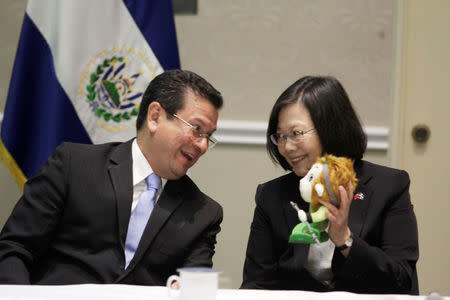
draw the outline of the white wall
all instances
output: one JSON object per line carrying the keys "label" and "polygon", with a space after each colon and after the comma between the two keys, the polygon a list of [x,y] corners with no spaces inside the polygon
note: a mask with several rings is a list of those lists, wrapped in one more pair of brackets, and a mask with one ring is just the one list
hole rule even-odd
{"label": "white wall", "polygon": [[[242,0],[238,1],[200,0],[198,15],[175,16],[182,66],[205,76],[223,92],[225,104],[220,117],[222,121],[232,120],[266,122],[273,104],[282,91],[301,76],[308,74],[328,74],[336,76],[342,81],[366,126],[379,126],[387,130],[389,126],[390,90],[392,63],[393,1],[385,1],[280,1]],[[254,193],[258,184],[283,174],[282,170],[271,163],[262,145],[256,146],[235,144],[231,145],[219,145],[203,157],[190,173],[202,189],[224,207],[224,219],[214,259],[215,267],[224,270],[222,286],[239,287],[242,279],[242,270],[248,236],[254,208]],[[388,164],[386,151],[369,151],[366,159],[383,164]],[[370,141],[376,140],[376,136],[370,135]],[[382,135],[381,140],[388,138]]]}
{"label": "white wall", "polygon": [[[1,22],[0,31],[0,114],[0,122],[2,117],[7,95],[8,88],[16,50],[26,5],[26,0],[0,0],[0,18]],[[5,167],[0,160],[0,228],[4,224],[20,194],[20,190]]]}
{"label": "white wall", "polygon": [[[334,1],[244,0],[234,1],[212,0],[198,0],[198,15],[180,15],[175,17],[182,67],[197,72],[212,82],[225,96],[225,104],[219,121],[257,121],[256,127],[266,122],[272,105],[281,92],[299,77],[308,74],[323,74],[336,76],[342,81],[354,103],[365,125],[386,131],[389,127],[390,97],[391,90],[393,4],[392,0],[346,0]],[[283,174],[282,170],[274,166],[269,160],[263,145],[221,144],[206,154],[192,170],[191,174],[202,190],[224,206],[224,221],[218,238],[217,251],[214,261],[215,267],[223,270],[221,287],[236,287],[240,285],[245,250],[254,207],[254,195],[257,184]],[[0,17],[2,21],[0,28],[1,53],[0,84],[0,111],[3,111],[10,76],[25,6],[25,0],[1,0],[0,5]],[[0,170],[0,226],[4,223],[20,193],[2,164]],[[366,159],[383,164],[388,164],[386,149],[368,151]],[[386,143],[387,135],[381,134],[381,143]],[[237,130],[234,134],[241,134],[242,130]]]}

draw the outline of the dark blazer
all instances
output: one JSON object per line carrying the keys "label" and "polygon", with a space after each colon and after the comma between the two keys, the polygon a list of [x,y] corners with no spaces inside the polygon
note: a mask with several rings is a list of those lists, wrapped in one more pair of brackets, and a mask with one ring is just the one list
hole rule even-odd
{"label": "dark blazer", "polygon": [[144,285],[165,285],[166,279],[180,267],[197,266],[211,267],[215,244],[223,214],[222,207],[199,190],[189,177],[185,176],[175,181],[168,181],[152,213],[136,253],[128,268],[124,270],[125,259],[124,247],[131,208],[133,190],[132,181],[132,161],[131,148],[132,140],[125,143],[112,143],[100,145],[86,145],[66,143],[59,146],[38,174],[27,182],[22,196],[0,234],[0,283],[40,284],[120,283]]}
{"label": "dark blazer", "polygon": [[418,256],[418,237],[416,220],[409,194],[409,177],[406,172],[376,165],[365,161],[360,161],[355,164],[355,169],[359,182],[355,193],[362,193],[365,198],[352,201],[349,216],[349,226],[354,236],[354,243],[346,260],[340,251],[335,250],[332,263],[332,269],[334,276],[334,288],[329,288],[312,278],[304,266],[308,254],[309,244],[288,244],[288,238],[293,228],[299,221],[296,211],[289,205],[290,200],[296,202],[302,210],[308,211],[310,205],[301,199],[299,188],[299,178],[293,172],[258,186],[256,194],[256,206],[249,238],[244,268],[242,288],[285,289],[311,290],[316,291],[343,290],[362,293],[409,293],[411,286],[411,278]]}

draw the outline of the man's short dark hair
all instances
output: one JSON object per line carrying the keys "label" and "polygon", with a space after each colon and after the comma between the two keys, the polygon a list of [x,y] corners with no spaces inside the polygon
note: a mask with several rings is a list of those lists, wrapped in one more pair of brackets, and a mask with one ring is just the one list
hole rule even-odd
{"label": "man's short dark hair", "polygon": [[200,96],[208,100],[216,109],[220,109],[223,104],[223,99],[220,93],[208,82],[203,78],[195,73],[190,71],[176,69],[167,71],[166,71],[156,77],[151,81],[144,94],[141,102],[139,112],[136,123],[136,127],[138,131],[146,119],[149,104],[155,101],[159,102],[161,106],[165,109],[169,117],[177,112],[184,107],[185,96],[187,91],[191,91]]}
{"label": "man's short dark hair", "polygon": [[272,109],[269,121],[266,137],[267,142],[266,146],[269,156],[274,162],[279,164],[286,170],[291,170],[292,168],[278,151],[278,147],[271,142],[270,135],[277,132],[280,111],[285,107],[294,103],[302,103],[308,111],[317,133],[323,149],[323,154],[327,153],[337,156],[342,156],[357,160],[362,158],[367,146],[367,138],[357,115],[344,88],[337,79],[329,76],[307,76],[301,78],[285,90],[277,100]]}

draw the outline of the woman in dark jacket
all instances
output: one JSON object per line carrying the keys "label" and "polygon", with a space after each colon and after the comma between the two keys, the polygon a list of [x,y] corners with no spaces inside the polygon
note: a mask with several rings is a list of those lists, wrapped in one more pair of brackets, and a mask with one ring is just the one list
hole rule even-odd
{"label": "woman in dark jacket", "polygon": [[[244,268],[242,288],[257,289],[291,289],[321,291],[341,290],[360,293],[410,293],[411,281],[418,258],[418,239],[416,219],[409,195],[409,177],[406,172],[378,165],[362,160],[366,148],[367,140],[361,124],[343,87],[335,78],[306,76],[300,79],[283,92],[276,102],[271,113],[267,133],[267,150],[273,161],[292,172],[258,186],[256,193],[256,206],[248,243]],[[295,202],[303,211],[308,211],[309,205],[301,197],[299,191],[299,181],[308,171],[317,158],[326,153],[353,159],[358,181],[356,190],[351,186],[340,188],[338,197],[341,203],[339,208],[327,203],[329,224],[328,231],[330,240],[321,244],[293,244],[288,242],[289,236],[299,219],[290,202]]]}

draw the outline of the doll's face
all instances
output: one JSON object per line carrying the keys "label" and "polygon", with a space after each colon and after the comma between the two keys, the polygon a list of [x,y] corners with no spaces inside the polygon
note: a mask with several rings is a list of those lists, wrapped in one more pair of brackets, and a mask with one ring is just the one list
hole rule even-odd
{"label": "doll's face", "polygon": [[299,189],[302,197],[306,202],[310,203],[311,201],[312,194],[313,190],[313,183],[316,178],[320,177],[321,174],[323,170],[323,165],[320,163],[315,163],[308,172],[300,181]]}

